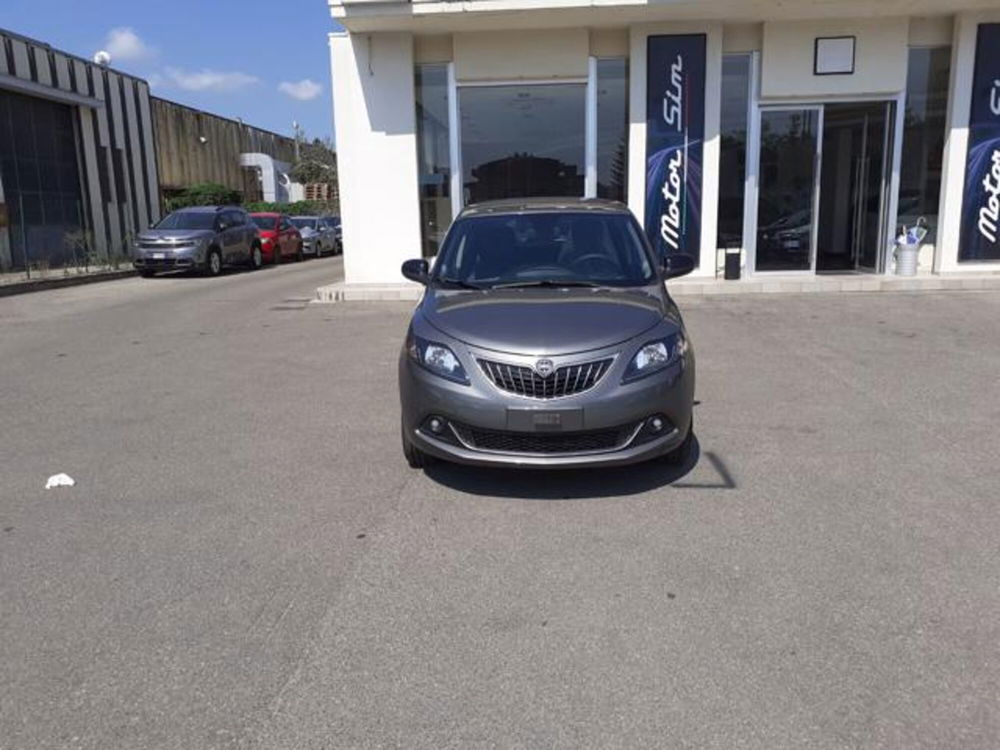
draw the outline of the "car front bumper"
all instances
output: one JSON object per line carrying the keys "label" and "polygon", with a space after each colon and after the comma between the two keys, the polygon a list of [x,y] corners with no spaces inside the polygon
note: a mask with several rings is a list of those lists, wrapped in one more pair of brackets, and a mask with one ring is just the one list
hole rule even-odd
{"label": "car front bumper", "polygon": [[197,250],[193,248],[185,250],[166,250],[162,251],[138,250],[133,260],[133,265],[137,270],[156,271],[169,271],[190,269],[200,267],[204,261]]}
{"label": "car front bumper", "polygon": [[[470,385],[454,383],[431,373],[412,361],[404,352],[400,357],[399,374],[403,431],[415,447],[434,457],[462,464],[532,468],[573,468],[632,464],[662,456],[681,446],[690,431],[695,380],[693,353],[658,373],[628,384],[621,384],[622,363],[610,370],[594,388],[581,394],[545,400],[522,397],[499,390],[480,371],[469,373]],[[512,413],[522,425],[524,412],[573,412],[574,428],[563,432],[544,426],[523,430],[511,429]],[[553,446],[587,443],[592,436],[605,435],[618,429],[622,438],[610,447],[583,450]],[[661,433],[650,435],[645,424],[655,414],[665,418],[667,425]],[[426,428],[429,417],[438,416],[447,422],[447,429],[436,436]],[[470,437],[478,432],[492,438],[489,449]],[[532,449],[539,441],[547,445],[543,452]]]}

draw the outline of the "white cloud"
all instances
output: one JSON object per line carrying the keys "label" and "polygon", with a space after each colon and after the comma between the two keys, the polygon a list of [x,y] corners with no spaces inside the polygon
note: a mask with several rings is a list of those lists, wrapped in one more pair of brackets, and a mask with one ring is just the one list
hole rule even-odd
{"label": "white cloud", "polygon": [[279,84],[278,90],[295,99],[302,101],[308,101],[314,99],[321,93],[323,89],[322,85],[307,78],[297,82],[283,82]]}
{"label": "white cloud", "polygon": [[146,59],[155,55],[156,50],[148,45],[129,27],[118,27],[110,30],[107,35],[104,47],[112,55],[112,62],[121,61],[130,61]]}
{"label": "white cloud", "polygon": [[198,71],[186,71],[176,68],[166,68],[162,81],[163,85],[170,85],[188,91],[203,91],[230,92],[245,88],[259,82],[257,77],[240,72],[232,71],[228,72],[205,69]]}

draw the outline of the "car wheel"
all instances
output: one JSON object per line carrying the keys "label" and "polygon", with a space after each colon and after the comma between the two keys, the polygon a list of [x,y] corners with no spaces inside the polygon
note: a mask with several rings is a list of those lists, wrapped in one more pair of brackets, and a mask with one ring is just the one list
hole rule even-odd
{"label": "car wheel", "polygon": [[405,427],[401,427],[401,437],[403,454],[410,468],[417,469],[423,469],[435,462],[434,458],[414,446],[407,436],[405,431]]}
{"label": "car wheel", "polygon": [[143,278],[151,278],[155,275],[155,271],[149,270],[140,270],[139,275]]}
{"label": "car wheel", "polygon": [[677,466],[684,464],[688,458],[694,441],[694,431],[693,427],[694,421],[692,416],[688,431],[682,443],[663,457],[665,462],[670,465]]}
{"label": "car wheel", "polygon": [[217,276],[221,273],[222,267],[222,258],[221,253],[217,248],[213,248],[209,252],[207,260],[206,269],[209,276]]}
{"label": "car wheel", "polygon": [[299,243],[295,256],[296,262],[300,262],[304,260],[303,244]]}
{"label": "car wheel", "polygon": [[250,266],[252,270],[257,270],[261,268],[263,264],[263,258],[261,249],[258,245],[254,245],[251,250]]}

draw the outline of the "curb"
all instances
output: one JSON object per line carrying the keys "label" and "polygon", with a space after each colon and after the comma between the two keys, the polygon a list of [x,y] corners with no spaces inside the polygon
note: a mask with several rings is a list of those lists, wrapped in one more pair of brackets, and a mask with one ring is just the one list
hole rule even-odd
{"label": "curb", "polygon": [[7,284],[0,284],[0,297],[12,296],[19,294],[83,285],[132,277],[139,273],[133,269],[103,272],[74,276],[29,280]]}

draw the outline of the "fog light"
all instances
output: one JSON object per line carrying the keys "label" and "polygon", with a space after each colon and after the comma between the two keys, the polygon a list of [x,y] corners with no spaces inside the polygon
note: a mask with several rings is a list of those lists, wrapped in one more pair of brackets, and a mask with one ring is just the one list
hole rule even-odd
{"label": "fog light", "polygon": [[431,417],[428,421],[428,427],[433,434],[441,434],[445,428],[445,424],[444,420],[438,417]]}
{"label": "fog light", "polygon": [[647,423],[650,431],[654,433],[658,433],[662,431],[665,425],[664,419],[658,416],[654,416],[649,419]]}

